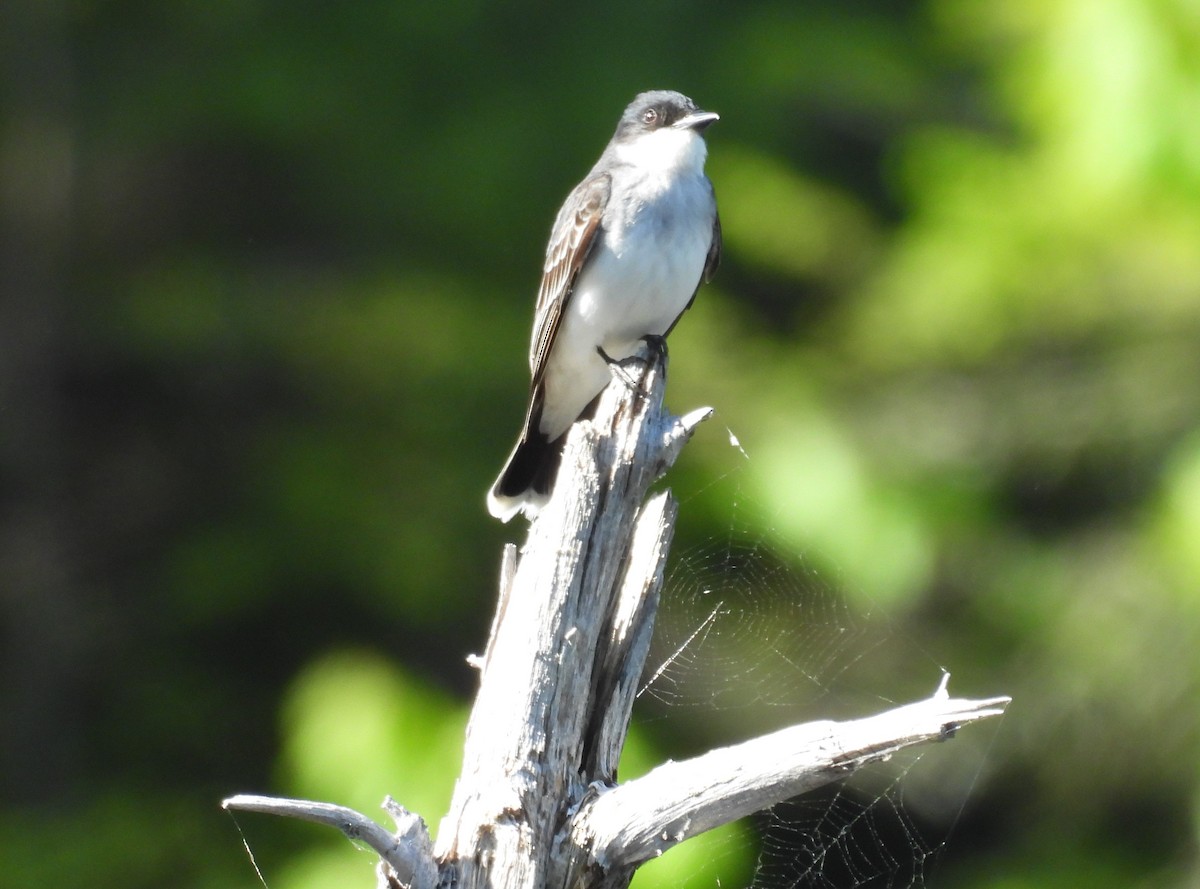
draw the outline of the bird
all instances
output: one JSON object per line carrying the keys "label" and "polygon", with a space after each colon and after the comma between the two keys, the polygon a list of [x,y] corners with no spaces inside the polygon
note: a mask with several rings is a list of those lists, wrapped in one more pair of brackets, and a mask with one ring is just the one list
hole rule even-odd
{"label": "bird", "polygon": [[549,500],[568,431],[589,410],[612,377],[611,365],[632,356],[641,340],[665,338],[692,303],[701,284],[709,281],[719,265],[723,243],[713,184],[703,171],[708,152],[703,133],[720,115],[699,109],[689,97],[672,90],[653,90],[638,94],[623,112],[611,140],[585,178],[570,192],[553,222],[537,297],[529,356],[531,379],[528,403],[519,439],[487,497],[488,512],[506,523],[520,512],[531,520]]}

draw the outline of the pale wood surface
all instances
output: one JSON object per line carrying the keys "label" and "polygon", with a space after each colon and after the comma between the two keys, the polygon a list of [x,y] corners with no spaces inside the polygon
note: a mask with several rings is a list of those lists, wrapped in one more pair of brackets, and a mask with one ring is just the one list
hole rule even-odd
{"label": "pale wood surface", "polygon": [[951,700],[944,682],[930,699],[855,721],[805,723],[682,762],[666,764],[620,786],[614,780],[638,683],[645,666],[677,506],[667,492],[649,493],[697,426],[712,413],[704,408],[679,419],[663,409],[666,358],[648,348],[616,372],[590,421],[577,423],[569,437],[554,496],[531,526],[519,556],[511,546],[503,553],[497,610],[484,656],[472,658],[482,675],[467,731],[462,770],[433,846],[423,821],[387,800],[398,829],[393,834],[353,811],[321,803],[242,796],[226,800],[227,807],[319,820],[371,845],[381,856],[378,885],[506,889],[622,889],[638,865],[684,839],[812,789],[904,747],[949,738],[962,725],[1001,713],[1009,699]]}

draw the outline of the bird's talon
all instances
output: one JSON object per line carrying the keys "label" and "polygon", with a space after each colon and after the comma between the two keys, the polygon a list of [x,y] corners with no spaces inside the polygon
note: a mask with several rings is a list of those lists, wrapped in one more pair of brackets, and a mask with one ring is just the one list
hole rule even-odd
{"label": "bird's talon", "polygon": [[646,334],[640,338],[653,350],[657,353],[658,357],[663,358],[667,357],[667,346],[666,337],[658,334]]}

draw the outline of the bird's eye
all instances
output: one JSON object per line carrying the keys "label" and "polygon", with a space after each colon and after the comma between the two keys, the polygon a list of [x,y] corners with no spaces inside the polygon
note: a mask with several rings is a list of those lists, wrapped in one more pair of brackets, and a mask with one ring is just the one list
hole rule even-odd
{"label": "bird's eye", "polygon": [[642,112],[642,119],[645,124],[650,125],[655,123],[658,118],[658,111],[653,108],[649,108]]}

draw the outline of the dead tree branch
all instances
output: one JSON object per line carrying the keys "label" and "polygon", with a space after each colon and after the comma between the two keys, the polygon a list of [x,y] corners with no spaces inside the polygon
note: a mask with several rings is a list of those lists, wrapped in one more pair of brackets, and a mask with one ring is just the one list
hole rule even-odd
{"label": "dead tree branch", "polygon": [[635,693],[645,667],[677,507],[668,492],[649,494],[698,425],[712,413],[706,408],[677,419],[662,408],[666,357],[647,348],[625,364],[601,397],[593,419],[574,425],[552,499],[532,525],[519,557],[511,545],[504,554],[497,611],[485,655],[471,660],[481,670],[480,687],[468,725],[462,771],[433,848],[421,820],[390,803],[400,829],[393,834],[353,811],[325,804],[240,796],[225,801],[227,808],[270,812],[321,821],[371,845],[381,855],[380,886],[460,889],[623,889],[638,865],[684,839],[839,778],[906,746],[949,738],[961,725],[1001,713],[1009,699],[951,700],[943,683],[932,698],[864,719],[803,724],[682,762],[665,764],[636,780],[620,785],[615,780]]}

